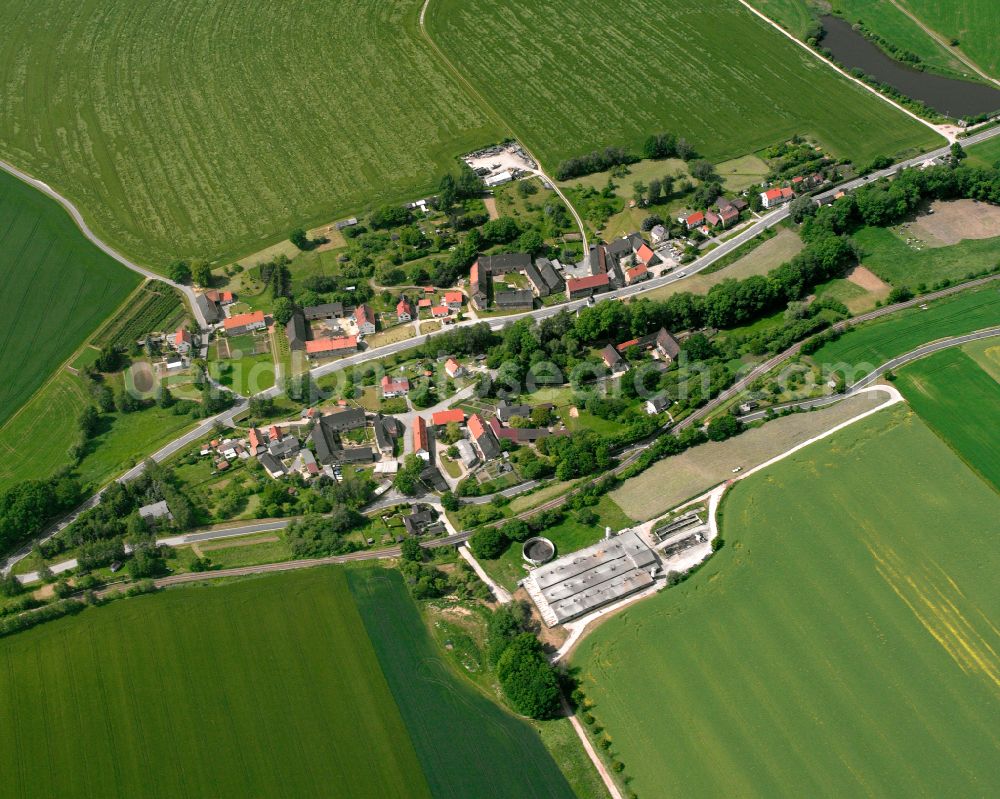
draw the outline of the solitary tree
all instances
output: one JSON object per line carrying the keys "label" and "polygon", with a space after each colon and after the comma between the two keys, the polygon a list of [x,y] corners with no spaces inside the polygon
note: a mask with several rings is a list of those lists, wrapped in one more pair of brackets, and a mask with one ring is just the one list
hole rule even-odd
{"label": "solitary tree", "polygon": [[190,265],[185,261],[179,260],[172,263],[168,270],[168,274],[171,280],[177,283],[187,283],[191,281],[192,275]]}

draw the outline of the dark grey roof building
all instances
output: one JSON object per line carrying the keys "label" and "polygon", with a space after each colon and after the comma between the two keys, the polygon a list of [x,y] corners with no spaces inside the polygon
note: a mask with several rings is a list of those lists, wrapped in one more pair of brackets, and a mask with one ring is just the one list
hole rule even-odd
{"label": "dark grey roof building", "polygon": [[343,303],[339,302],[334,302],[305,307],[303,313],[306,320],[314,320],[326,318],[342,317],[344,313]]}
{"label": "dark grey roof building", "polygon": [[499,308],[507,310],[530,310],[533,306],[533,294],[531,290],[527,289],[516,289],[518,290],[500,291],[496,291],[494,299],[494,304]]}
{"label": "dark grey roof building", "polygon": [[380,451],[386,454],[391,454],[394,450],[394,442],[396,426],[396,420],[392,417],[387,417],[380,415],[375,419],[374,428],[377,445]]}
{"label": "dark grey roof building", "polygon": [[525,270],[531,263],[531,256],[526,253],[505,253],[492,256],[482,255],[478,257],[480,268],[493,275],[502,275],[507,273]]}
{"label": "dark grey roof building", "polygon": [[631,242],[628,238],[616,238],[606,246],[608,253],[618,258],[630,255],[633,251],[633,246]]}
{"label": "dark grey roof building", "polygon": [[371,462],[375,460],[375,455],[373,449],[367,446],[361,447],[354,447],[337,450],[334,454],[334,458],[337,462],[344,463],[356,463]]}
{"label": "dark grey roof building", "polygon": [[547,296],[550,292],[548,285],[544,281],[539,271],[536,266],[529,263],[525,268],[525,275],[539,297]]}
{"label": "dark grey roof building", "polygon": [[203,294],[196,296],[196,302],[201,310],[208,324],[214,324],[222,320],[224,316],[221,306],[217,301],[212,301]]}
{"label": "dark grey roof building", "polygon": [[366,421],[364,408],[349,408],[321,417],[318,423],[326,426],[335,432],[341,432],[360,428],[365,426]]}
{"label": "dark grey roof building", "polygon": [[295,311],[286,326],[286,334],[291,351],[303,351],[305,348],[305,343],[308,338],[308,330],[304,316],[301,311]]}
{"label": "dark grey roof building", "polygon": [[314,445],[316,456],[320,463],[327,464],[333,463],[335,459],[335,454],[341,447],[338,437],[332,429],[322,424],[321,419],[313,428],[309,435],[310,440]]}
{"label": "dark grey roof building", "polygon": [[268,451],[271,455],[280,459],[285,459],[296,455],[301,447],[297,438],[289,435],[277,441],[271,441],[268,445]]}
{"label": "dark grey roof building", "polygon": [[561,291],[564,285],[564,281],[558,273],[550,260],[545,258],[541,258],[536,261],[535,265],[541,277],[547,288],[549,293]]}
{"label": "dark grey roof building", "polygon": [[529,418],[533,406],[525,404],[511,405],[503,401],[498,406],[495,413],[499,419],[506,424],[512,417],[516,416],[524,418]]}
{"label": "dark grey roof building", "polygon": [[656,336],[656,346],[663,356],[672,360],[676,358],[680,352],[680,345],[677,339],[664,328],[661,327]]}
{"label": "dark grey roof building", "polygon": [[276,478],[285,474],[285,469],[279,460],[275,456],[265,452],[259,457],[259,461],[264,468],[272,478]]}

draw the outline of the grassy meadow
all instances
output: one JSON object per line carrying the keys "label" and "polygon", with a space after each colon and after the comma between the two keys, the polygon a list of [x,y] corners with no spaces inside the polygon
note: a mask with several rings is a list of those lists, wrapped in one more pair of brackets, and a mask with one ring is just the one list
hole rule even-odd
{"label": "grassy meadow", "polygon": [[[69,448],[79,440],[78,417],[83,408],[94,401],[83,379],[66,370],[61,370],[0,428],[0,491],[24,479],[44,479],[70,465]],[[86,445],[82,459],[73,469],[84,485],[96,488],[122,473],[197,422],[189,415],[177,415],[170,409],[152,407],[126,414],[115,412],[102,415],[96,434]]]}
{"label": "grassy meadow", "polygon": [[996,422],[1000,417],[1000,383],[962,349],[952,348],[934,354],[911,364],[899,371],[896,384],[912,407],[930,428],[942,438],[970,468],[1000,491],[1000,426]]}
{"label": "grassy meadow", "polygon": [[723,549],[690,579],[607,620],[582,641],[573,658],[596,716],[638,796],[986,796],[1000,792],[1000,736],[995,721],[1000,708],[1000,631],[989,621],[999,603],[1000,496],[975,475],[905,406],[900,405],[855,424],[735,486],[722,505]]}
{"label": "grassy meadow", "polygon": [[971,332],[1000,324],[1000,288],[993,282],[974,290],[964,291],[935,302],[925,310],[915,307],[851,329],[838,339],[826,344],[810,357],[818,364],[848,363],[859,367],[852,375],[857,380],[872,368],[934,340]]}
{"label": "grassy meadow", "polygon": [[677,0],[642,0],[624,5],[590,0],[584,3],[558,0],[544,4],[499,4],[478,0],[434,0],[427,9],[426,24],[432,39],[545,165],[554,166],[563,159],[611,144],[637,148],[651,131],[670,130],[686,137],[703,156],[715,161],[741,156],[797,134],[813,137],[832,154],[860,161],[941,144],[941,138],[835,73],[732,0],[716,0],[696,6]]}
{"label": "grassy meadow", "polygon": [[87,242],[65,211],[55,202],[5,172],[0,172],[0,271],[5,285],[0,303],[0,423],[4,422],[45,383],[57,366],[69,358],[98,325],[139,285],[140,278]]}
{"label": "grassy meadow", "polygon": [[222,5],[211,0],[165,0],[136,13],[130,0],[39,0],[28,7],[17,0],[0,0],[0,86],[0,156],[28,170],[75,200],[97,233],[124,251],[159,268],[179,257],[231,260],[285,238],[291,229],[319,224],[379,202],[408,199],[432,189],[457,154],[503,137],[501,132],[443,70],[418,32],[419,0],[391,3],[303,0]]}
{"label": "grassy meadow", "polygon": [[859,248],[862,263],[881,279],[895,286],[904,285],[914,288],[920,283],[931,285],[942,279],[959,280],[969,273],[974,273],[994,266],[1000,259],[1000,238],[968,239],[943,247],[923,247],[918,250],[908,244],[895,232],[889,228],[865,227],[851,236]]}
{"label": "grassy meadow", "polygon": [[[872,2],[868,0],[838,0],[837,5],[840,15],[852,23],[863,21],[867,28],[898,47],[918,55],[923,64],[935,71],[977,81],[983,80],[958,59],[951,48],[936,40],[894,3],[888,2]],[[914,11],[917,3],[910,3]]]}
{"label": "grassy meadow", "polygon": [[996,137],[971,146],[967,149],[968,161],[970,164],[983,167],[991,167],[1000,162],[1000,137]]}
{"label": "grassy meadow", "polygon": [[730,265],[716,271],[706,270],[671,284],[645,292],[640,296],[654,300],[661,300],[679,292],[688,292],[704,295],[715,285],[729,279],[742,279],[756,275],[765,275],[773,269],[790,260],[804,248],[803,242],[793,230],[782,227],[774,237],[752,247],[749,252]]}

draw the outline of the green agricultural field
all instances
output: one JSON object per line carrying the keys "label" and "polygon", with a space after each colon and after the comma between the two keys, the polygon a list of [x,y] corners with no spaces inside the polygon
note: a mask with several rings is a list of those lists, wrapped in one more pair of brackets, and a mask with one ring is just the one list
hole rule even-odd
{"label": "green agricultural field", "polygon": [[492,3],[485,0],[431,0],[425,20],[432,39],[543,163],[554,167],[560,160],[611,144],[638,149],[648,133],[669,129],[688,138],[701,154],[715,162],[741,156],[797,134],[812,136],[834,155],[864,161],[880,154],[894,154],[942,144],[940,137],[832,71],[733,0],[716,0],[694,7],[682,0],[640,0],[610,8],[605,2],[558,0],[543,4]]}
{"label": "green agricultural field", "polygon": [[[121,602],[0,641],[0,657],[5,675],[0,694],[0,759],[6,795],[13,797],[148,795],[153,785],[158,796],[374,796],[431,797],[408,732],[352,599],[343,570],[324,569],[257,579],[226,586],[186,588]],[[73,669],[66,668],[66,652],[72,652]]]}
{"label": "green agricultural field", "polygon": [[82,380],[69,372],[62,369],[14,415],[0,427],[0,492],[21,480],[47,478],[69,464],[69,448],[79,440],[77,420],[81,411],[92,401]]}
{"label": "green agricultural field", "polygon": [[594,710],[638,796],[985,796],[1000,793],[1000,632],[991,621],[1000,602],[1000,548],[1000,496],[976,476],[905,406],[899,405],[848,428],[737,485],[722,505],[724,548],[690,579],[609,619],[582,642],[572,658]]}
{"label": "green agricultural field", "polygon": [[978,363],[981,368],[1000,383],[1000,339],[995,337],[973,342],[962,345],[961,349]]}
{"label": "green agricultural field", "polygon": [[[61,207],[34,189],[5,173],[0,171],[0,269],[5,286],[0,303],[0,424],[7,420],[83,342],[109,313],[118,307],[139,282],[139,278],[89,243]],[[4,103],[5,92],[0,92],[0,108]]]}
{"label": "green agricultural field", "polygon": [[983,142],[967,147],[968,163],[976,166],[991,167],[1000,162],[1000,137],[994,137]]}
{"label": "green agricultural field", "polygon": [[[61,371],[0,428],[0,491],[24,479],[43,479],[70,465],[69,448],[79,441],[78,418],[84,407],[93,401],[83,380],[67,371]],[[191,416],[174,414],[171,409],[151,408],[128,414],[115,413],[104,414],[96,436],[88,443],[84,456],[74,471],[85,485],[96,487],[117,476],[195,423]]]}
{"label": "green agricultural field", "polygon": [[348,571],[349,584],[390,690],[393,695],[435,799],[487,799],[507,797],[552,799],[574,795],[535,731],[527,723],[507,713],[449,670],[428,634],[414,602],[407,593],[399,573],[371,567]]}
{"label": "green agricultural field", "polygon": [[[977,81],[983,80],[956,56],[952,49],[925,31],[897,5],[891,2],[872,2],[868,0],[837,0],[838,14],[853,24],[862,20],[868,29],[894,45],[917,55],[924,65],[938,72]],[[935,5],[940,5],[942,0],[935,0]],[[914,8],[918,3],[910,3]]]}
{"label": "green agricultural field", "polygon": [[751,5],[788,30],[799,39],[804,41],[818,22],[818,13],[807,0],[750,0]]}
{"label": "green agricultural field", "polygon": [[159,268],[179,257],[227,261],[277,242],[295,227],[310,227],[378,203],[411,198],[432,189],[455,156],[505,135],[445,71],[417,30],[420,0],[390,3],[307,0],[221,5],[213,0],[164,0],[137,13],[131,0],[37,0],[28,8],[19,0],[0,0],[0,126],[0,156],[37,175],[78,203],[95,231],[124,251]]}
{"label": "green agricultural field", "polygon": [[818,364],[850,364],[858,367],[852,374],[854,379],[859,379],[874,367],[931,341],[1000,325],[1000,289],[995,281],[980,288],[959,293],[933,303],[925,310],[911,308],[851,329],[838,339],[826,344],[810,357]]}
{"label": "green agricultural field", "polygon": [[1000,416],[1000,383],[959,347],[937,353],[907,366],[899,372],[896,384],[916,412],[973,470],[1000,491],[1000,426],[996,423]]}
{"label": "green agricultural field", "polygon": [[926,25],[948,41],[954,38],[958,40],[960,49],[982,69],[995,78],[1000,78],[1000,5],[993,0],[901,0],[903,4]]}
{"label": "green agricultural field", "polygon": [[862,263],[880,278],[894,285],[906,285],[914,289],[920,282],[929,285],[943,279],[958,280],[968,274],[982,271],[996,265],[1000,257],[1000,238],[964,240],[952,245],[940,247],[922,247],[918,250],[909,245],[892,230],[886,228],[868,227],[858,231],[852,236],[860,250]]}

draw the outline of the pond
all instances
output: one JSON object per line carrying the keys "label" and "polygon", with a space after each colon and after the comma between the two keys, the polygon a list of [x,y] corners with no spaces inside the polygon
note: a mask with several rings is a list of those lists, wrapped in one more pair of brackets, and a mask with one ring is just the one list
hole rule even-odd
{"label": "pond", "polygon": [[929,107],[945,115],[956,118],[969,117],[1000,110],[1000,90],[986,85],[947,77],[930,72],[919,71],[894,60],[861,34],[853,29],[850,23],[839,17],[825,15],[821,19],[825,33],[821,44],[833,54],[834,58],[848,69],[857,68],[911,98],[922,101]]}

